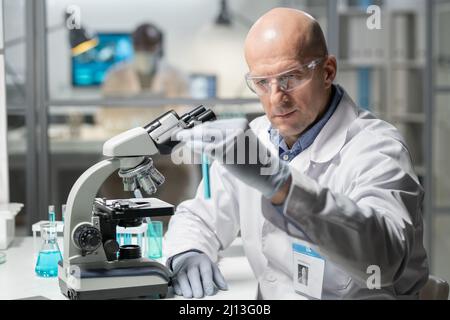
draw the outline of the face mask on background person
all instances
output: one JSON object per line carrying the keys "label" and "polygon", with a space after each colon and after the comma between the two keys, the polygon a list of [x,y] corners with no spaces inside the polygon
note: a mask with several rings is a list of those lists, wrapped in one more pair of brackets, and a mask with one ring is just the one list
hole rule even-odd
{"label": "face mask on background person", "polygon": [[135,68],[140,74],[149,75],[153,74],[156,69],[157,64],[158,56],[157,52],[137,51],[135,52],[134,65]]}

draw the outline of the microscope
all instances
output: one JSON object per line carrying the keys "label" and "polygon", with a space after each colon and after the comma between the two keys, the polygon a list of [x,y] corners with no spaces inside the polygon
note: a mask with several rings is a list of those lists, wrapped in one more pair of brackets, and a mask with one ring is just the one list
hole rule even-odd
{"label": "microscope", "polygon": [[[146,297],[165,297],[171,284],[171,271],[155,260],[142,257],[139,245],[119,245],[116,239],[116,226],[127,227],[140,226],[146,218],[165,215],[173,215],[175,206],[156,198],[144,198],[142,194],[152,195],[164,181],[164,177],[153,165],[150,155],[161,154],[169,154],[179,142],[172,139],[178,131],[191,128],[202,122],[215,120],[215,115],[210,109],[200,106],[180,117],[173,111],[169,111],[147,125],[128,130],[106,141],[103,146],[103,155],[109,158],[94,165],[85,171],[74,184],[68,197],[66,209],[63,248],[63,260],[58,263],[58,278],[61,291],[67,298],[75,300],[88,299],[116,299]],[[125,191],[133,192],[135,197],[128,199],[106,199],[96,198],[98,191],[107,178],[117,170],[122,179]]]}

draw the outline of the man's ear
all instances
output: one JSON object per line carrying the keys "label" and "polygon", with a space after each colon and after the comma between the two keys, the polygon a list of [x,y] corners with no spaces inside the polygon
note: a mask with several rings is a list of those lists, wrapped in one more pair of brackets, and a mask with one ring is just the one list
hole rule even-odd
{"label": "man's ear", "polygon": [[324,83],[326,88],[329,88],[332,84],[336,76],[337,70],[337,62],[335,56],[331,55],[329,55],[326,59],[326,60],[324,64]]}

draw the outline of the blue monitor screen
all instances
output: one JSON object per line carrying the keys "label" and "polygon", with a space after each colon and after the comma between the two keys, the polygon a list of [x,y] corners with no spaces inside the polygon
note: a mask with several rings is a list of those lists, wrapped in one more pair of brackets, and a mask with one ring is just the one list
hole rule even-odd
{"label": "blue monitor screen", "polygon": [[99,42],[97,46],[78,56],[72,57],[72,85],[77,87],[92,86],[97,86],[103,83],[103,81],[107,72],[110,67],[119,62],[131,60],[133,57],[133,47],[131,35],[126,33],[99,33],[97,34]]}

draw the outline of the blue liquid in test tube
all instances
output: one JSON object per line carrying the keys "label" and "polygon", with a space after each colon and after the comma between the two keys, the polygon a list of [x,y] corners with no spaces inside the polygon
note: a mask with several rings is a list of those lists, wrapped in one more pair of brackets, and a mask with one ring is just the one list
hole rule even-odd
{"label": "blue liquid in test tube", "polygon": [[123,234],[124,241],[124,245],[128,245],[132,244],[132,235],[130,233],[127,233]]}
{"label": "blue liquid in test tube", "polygon": [[54,205],[50,205],[49,208],[48,212],[48,216],[49,222],[55,222],[56,220],[55,207]]}
{"label": "blue liquid in test tube", "polygon": [[210,183],[209,172],[209,165],[208,158],[206,154],[202,154],[202,171],[204,190],[204,195],[205,199],[210,199],[211,197]]}

